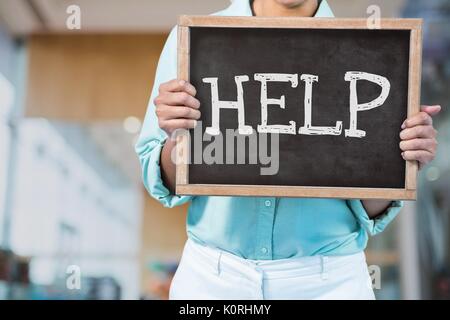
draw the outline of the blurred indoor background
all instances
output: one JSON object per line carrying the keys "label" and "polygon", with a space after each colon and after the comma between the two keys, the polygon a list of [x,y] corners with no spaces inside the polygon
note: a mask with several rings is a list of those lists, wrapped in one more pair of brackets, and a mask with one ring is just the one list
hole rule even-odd
{"label": "blurred indoor background", "polygon": [[[133,147],[144,116],[153,80],[156,64],[166,36],[180,14],[207,14],[228,6],[228,0],[0,0],[0,299],[164,299],[185,240],[185,207],[165,209],[147,195],[140,181],[140,169]],[[367,250],[368,262],[381,267],[381,288],[374,291],[379,299],[450,299],[450,293],[450,155],[450,114],[447,107],[450,101],[450,0],[328,0],[337,17],[365,17],[367,7],[373,4],[380,5],[382,17],[420,17],[425,19],[422,102],[442,104],[444,110],[434,122],[439,131],[439,148],[436,160],[421,171],[419,198],[416,203],[407,203],[402,213],[383,235],[371,239]],[[67,30],[67,7],[74,4],[81,7],[81,30]],[[71,287],[73,276],[80,276],[81,289]]]}

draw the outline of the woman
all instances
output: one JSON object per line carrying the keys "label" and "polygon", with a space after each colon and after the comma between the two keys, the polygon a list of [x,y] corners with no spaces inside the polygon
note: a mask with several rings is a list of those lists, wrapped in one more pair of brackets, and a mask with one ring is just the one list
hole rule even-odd
{"label": "woman", "polygon": [[[196,90],[191,84],[177,79],[176,29],[169,36],[160,59],[150,103],[141,135],[136,147],[142,166],[144,183],[149,193],[168,208],[191,201],[187,221],[188,240],[171,288],[170,298],[175,299],[373,299],[374,297],[363,251],[370,235],[381,232],[400,210],[402,205],[400,201],[367,200],[234,197],[174,196],[175,176],[175,165],[171,160],[171,153],[175,143],[168,138],[175,130],[193,128],[200,116],[201,108],[200,102],[195,98]],[[216,14],[227,16],[277,16],[332,17],[332,13],[326,1],[308,0],[234,0],[230,7]],[[406,120],[402,127],[400,148],[404,159],[419,161],[422,166],[434,158],[436,142],[431,116],[440,112],[440,106],[427,106],[418,114]]]}

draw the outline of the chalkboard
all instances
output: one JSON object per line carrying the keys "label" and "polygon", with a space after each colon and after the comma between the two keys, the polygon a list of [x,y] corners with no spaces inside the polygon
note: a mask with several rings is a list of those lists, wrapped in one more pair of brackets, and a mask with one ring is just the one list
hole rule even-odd
{"label": "chalkboard", "polygon": [[180,26],[180,38],[179,51],[180,75],[196,87],[202,115],[198,127],[189,134],[190,143],[185,145],[185,161],[177,172],[177,194],[255,195],[325,197],[414,199],[416,164],[404,161],[399,148],[401,124],[408,115],[419,110],[420,48],[420,21],[409,19],[384,20],[380,29],[367,29],[365,20],[351,19],[274,19],[203,17],[183,17]]}

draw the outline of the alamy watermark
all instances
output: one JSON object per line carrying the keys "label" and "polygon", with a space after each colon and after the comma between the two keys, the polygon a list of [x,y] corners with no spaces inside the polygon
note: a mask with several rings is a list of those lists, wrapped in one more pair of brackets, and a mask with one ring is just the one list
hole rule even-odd
{"label": "alamy watermark", "polygon": [[80,290],[81,288],[81,268],[77,265],[69,265],[66,270],[66,276],[67,274],[66,281],[66,288],[69,290]]}
{"label": "alamy watermark", "polygon": [[69,5],[66,10],[66,13],[69,15],[66,20],[66,25],[67,29],[72,30],[80,30],[81,28],[81,10],[80,6],[76,5]]}
{"label": "alamy watermark", "polygon": [[371,5],[367,7],[366,13],[368,14],[367,21],[367,28],[370,29],[381,29],[381,8],[377,5]]}
{"label": "alamy watermark", "polygon": [[204,131],[202,122],[198,121],[196,127],[190,132],[186,130],[178,130],[173,133],[171,137],[174,141],[183,133],[188,137],[188,148],[194,151],[189,153],[189,159],[184,158],[179,148],[172,149],[171,159],[176,164],[205,164],[209,165],[218,164],[226,164],[230,165],[235,164],[242,165],[247,164],[260,166],[260,175],[276,175],[279,170],[279,135],[275,134],[259,133],[254,131],[250,134],[244,135],[240,134],[238,129],[225,129],[225,136],[220,132],[215,135],[211,135]]}
{"label": "alamy watermark", "polygon": [[368,284],[369,288],[380,290],[381,288],[381,270],[380,266],[376,265],[369,265],[368,267],[368,271],[369,275]]}

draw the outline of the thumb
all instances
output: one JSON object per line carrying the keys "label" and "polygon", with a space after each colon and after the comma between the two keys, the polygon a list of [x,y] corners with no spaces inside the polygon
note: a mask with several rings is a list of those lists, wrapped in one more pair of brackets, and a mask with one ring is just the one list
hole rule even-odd
{"label": "thumb", "polygon": [[434,116],[438,114],[441,110],[441,106],[439,105],[435,105],[433,106],[423,106],[422,105],[421,110],[425,112],[431,116]]}

